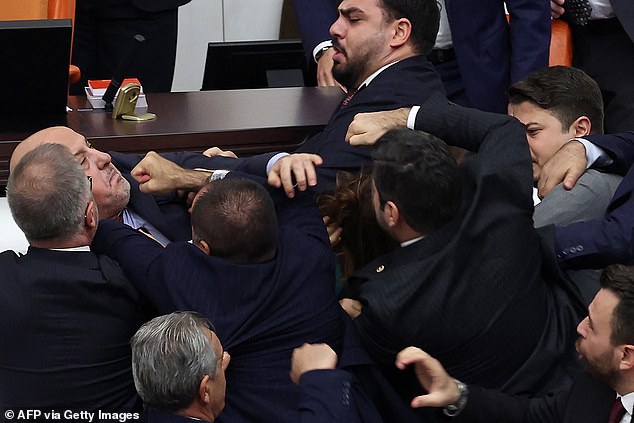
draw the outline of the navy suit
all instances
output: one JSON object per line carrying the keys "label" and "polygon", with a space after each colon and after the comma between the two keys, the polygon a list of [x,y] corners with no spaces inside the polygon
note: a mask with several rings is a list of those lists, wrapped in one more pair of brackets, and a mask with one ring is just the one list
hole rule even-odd
{"label": "navy suit", "polygon": [[351,296],[364,304],[362,313],[354,321],[363,342],[374,359],[381,364],[409,400],[419,384],[394,370],[395,355],[409,345],[418,346],[438,358],[447,368],[449,373],[461,380],[514,393],[549,392],[571,382],[578,369],[573,347],[576,325],[585,312],[578,290],[570,281],[544,280],[540,271],[543,260],[538,237],[533,228],[531,195],[532,183],[530,156],[523,126],[514,118],[446,104],[430,105],[420,108],[415,127],[440,137],[448,143],[477,153],[469,156],[461,167],[463,186],[462,211],[453,220],[429,233],[421,240],[376,259],[354,274],[350,280]]}
{"label": "navy suit", "polygon": [[[319,133],[307,140],[297,151],[317,154],[321,155],[324,161],[323,165],[317,168],[318,182],[316,189],[320,191],[334,191],[336,174],[339,170],[356,171],[370,162],[372,147],[353,147],[345,142],[345,134],[356,113],[388,110],[420,104],[422,96],[425,101],[444,97],[444,91],[441,83],[431,64],[422,56],[416,56],[404,60],[389,67],[374,79],[372,83],[357,93],[345,107],[338,107],[333,113],[326,127]],[[176,195],[154,196],[140,192],[138,184],[130,175],[130,170],[142,159],[141,155],[110,152],[113,163],[131,184],[131,195],[128,207],[152,224],[172,241],[182,241],[191,239],[189,215],[184,204]],[[223,157],[208,158],[198,153],[178,152],[161,154],[166,158],[185,168],[196,168],[242,170],[246,173],[265,176],[267,163],[275,153],[263,154],[246,158],[235,159]]]}
{"label": "navy suit", "polygon": [[[402,107],[409,107],[435,99],[445,98],[442,85],[432,66],[424,56],[414,56],[403,60],[389,67],[382,72],[366,87],[360,90],[345,107],[337,107],[325,128],[319,133],[307,140],[296,152],[319,154],[323,159],[323,164],[317,168],[318,184],[316,189],[321,192],[334,190],[336,173],[341,170],[355,172],[370,163],[373,147],[354,147],[345,142],[345,134],[356,113],[390,110]],[[238,160],[221,157],[208,158],[208,163],[200,166],[212,169],[237,169],[251,174],[266,175],[266,164],[275,153],[269,153]]]}
{"label": "navy suit", "polygon": [[[563,227],[554,228],[554,250],[559,261],[567,268],[601,268],[614,263],[632,264],[634,261],[634,168],[634,131],[624,134],[589,136],[585,138],[605,150],[613,160],[612,164],[604,169],[610,172],[625,175],[614,195],[606,211],[604,218],[586,222],[579,222]],[[544,238],[547,244],[552,242],[552,234],[553,228],[545,229]]]}
{"label": "navy suit", "polygon": [[[276,206],[280,228],[277,254],[273,260],[258,264],[236,264],[204,253],[189,243],[172,243],[164,249],[146,237],[118,222],[102,220],[93,243],[93,249],[109,254],[118,261],[135,286],[151,300],[162,314],[178,310],[195,310],[206,316],[214,325],[224,347],[233,357],[227,372],[227,405],[221,416],[223,421],[235,422],[256,421],[294,422],[299,392],[289,378],[291,351],[305,342],[326,342],[338,349],[341,335],[340,307],[335,299],[335,276],[334,257],[324,225],[310,195],[303,194],[290,201],[278,190],[272,193]],[[233,172],[227,177],[237,177]]]}
{"label": "navy suit", "polygon": [[27,254],[20,257],[10,250],[0,254],[0,266],[2,270],[0,304],[1,319],[0,334],[3,344],[0,350],[0,409],[10,408],[65,409],[115,411],[140,411],[141,402],[136,393],[132,377],[130,339],[141,324],[150,317],[139,295],[126,278],[118,265],[108,257],[96,255],[89,251],[58,251],[29,247]]}
{"label": "navy suit", "polygon": [[[494,112],[506,113],[508,101],[505,91],[510,84],[523,79],[531,73],[548,65],[549,47],[551,30],[550,5],[547,0],[511,0],[506,2],[510,15],[510,26],[506,20],[503,1],[467,1],[445,0],[457,63],[442,63],[438,70],[445,84],[449,99],[463,105]],[[329,0],[294,0],[299,27],[307,56],[311,58],[314,47],[320,42],[331,39],[329,28],[336,18],[336,2]],[[453,83],[455,78],[461,79],[465,93],[457,99]],[[460,72],[454,76],[456,66]]]}

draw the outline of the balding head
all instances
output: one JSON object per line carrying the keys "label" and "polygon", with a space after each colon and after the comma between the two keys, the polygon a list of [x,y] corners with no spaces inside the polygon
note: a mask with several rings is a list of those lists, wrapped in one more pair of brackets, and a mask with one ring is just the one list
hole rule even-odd
{"label": "balding head", "polygon": [[10,170],[12,171],[23,156],[34,149],[38,146],[46,143],[59,144],[65,145],[70,148],[71,145],[78,142],[84,144],[85,144],[85,138],[81,135],[67,127],[57,126],[41,130],[33,134],[20,143],[15,149],[11,157],[10,164]]}
{"label": "balding head", "polygon": [[11,172],[24,155],[41,145],[47,143],[64,145],[70,150],[75,160],[80,163],[86,175],[92,177],[92,185],[94,198],[99,208],[101,217],[105,219],[111,218],[119,214],[126,206],[129,200],[130,185],[121,175],[111,162],[110,155],[93,148],[82,135],[67,127],[58,126],[44,129],[33,134],[20,143],[13,152],[10,163]]}

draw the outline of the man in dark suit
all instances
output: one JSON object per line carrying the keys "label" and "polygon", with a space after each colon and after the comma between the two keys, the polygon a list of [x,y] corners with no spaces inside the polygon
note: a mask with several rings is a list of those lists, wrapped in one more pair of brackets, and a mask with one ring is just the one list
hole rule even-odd
{"label": "man in dark suit", "polygon": [[448,376],[439,361],[417,348],[410,347],[398,354],[396,365],[402,369],[412,365],[420,382],[428,393],[413,398],[412,407],[445,407],[445,412],[457,415],[452,421],[460,422],[551,423],[596,422],[607,423],[630,422],[633,414],[634,396],[634,268],[616,265],[606,269],[601,280],[601,288],[588,308],[588,316],[579,323],[577,330],[579,336],[576,346],[580,358],[585,364],[585,372],[579,375],[570,389],[549,397],[533,399],[514,397],[483,389],[473,385],[466,387]]}
{"label": "man in dark suit", "polygon": [[570,22],[573,35],[573,65],[583,70],[596,80],[602,91],[605,105],[605,124],[606,132],[611,133],[634,130],[634,81],[631,76],[634,72],[634,3],[630,0],[588,0],[588,6],[592,9],[585,19],[567,9],[572,0],[551,0],[553,17],[561,16]]}
{"label": "man in dark suit", "polygon": [[[317,191],[333,191],[337,171],[344,170],[355,172],[370,161],[371,148],[354,149],[344,142],[345,133],[355,114],[364,111],[378,111],[411,105],[437,97],[445,98],[442,85],[432,66],[424,56],[432,47],[438,27],[439,12],[435,0],[408,1],[398,0],[388,4],[374,0],[345,0],[339,4],[340,15],[330,30],[334,45],[335,72],[339,81],[348,89],[348,95],[335,111],[323,131],[309,139],[291,156],[273,153],[242,159],[210,158],[206,167],[210,169],[237,169],[253,174],[268,175],[270,184],[283,187],[292,196],[294,184],[301,190],[317,184]],[[320,165],[314,174],[313,164],[316,160]]]}
{"label": "man in dark suit", "polygon": [[[484,110],[505,113],[507,105],[506,90],[510,84],[523,79],[531,73],[548,65],[551,25],[548,0],[513,0],[504,2],[468,2],[452,0],[443,0],[441,4],[441,23],[435,47],[428,56],[441,76],[449,99],[459,104]],[[307,57],[317,59],[319,85],[336,85],[332,74],[332,51],[328,29],[336,17],[336,2],[329,0],[295,0],[295,9]],[[504,4],[509,8],[510,22],[506,20]]]}
{"label": "man in dark suit", "polygon": [[146,39],[125,76],[139,78],[145,92],[167,92],[171,90],[176,55],[178,8],[191,0],[77,0],[76,9],[72,63],[81,69],[82,81],[71,88],[74,94],[83,94],[87,79],[108,79],[112,78],[120,62],[131,44],[135,35],[140,33]]}
{"label": "man in dark suit", "polygon": [[[162,313],[180,310],[196,310],[212,321],[226,348],[232,355],[232,364],[227,373],[228,387],[227,406],[221,417],[226,421],[294,421],[299,393],[288,377],[291,350],[305,342],[327,342],[336,347],[341,337],[341,310],[335,299],[335,277],[334,258],[325,227],[310,195],[306,192],[291,201],[279,190],[271,190],[270,195],[261,185],[250,179],[241,178],[237,172],[230,172],[226,178],[213,181],[204,187],[194,201],[192,212],[193,244],[182,242],[172,243],[165,248],[126,226],[114,221],[102,221],[92,246],[95,251],[106,253],[118,261],[135,286],[149,298]],[[148,187],[161,178],[175,185],[165,188],[169,191],[181,187],[190,187],[189,176],[199,177],[200,172],[182,169],[155,154],[149,154],[138,166],[146,171],[140,178]],[[215,172],[212,178],[223,176]]]}
{"label": "man in dark suit", "polygon": [[[571,347],[575,325],[584,309],[577,289],[571,281],[543,280],[540,269],[543,261],[538,237],[533,228],[531,195],[532,173],[524,127],[514,118],[465,108],[445,102],[423,106],[418,114],[416,127],[475,153],[458,169],[443,143],[432,136],[403,128],[386,134],[375,151],[373,169],[373,205],[380,226],[403,247],[378,258],[353,275],[349,281],[350,289],[347,309],[352,316],[364,344],[372,356],[389,372],[397,352],[411,344],[425,348],[442,358],[451,372],[467,381],[513,393],[534,393],[551,391],[572,380],[576,365]],[[407,393],[406,382],[399,373],[391,377]]]}
{"label": "man in dark suit", "polygon": [[56,144],[45,144],[27,153],[11,172],[7,186],[8,202],[14,217],[30,244],[27,254],[19,256],[10,251],[0,254],[0,265],[2,269],[0,305],[2,320],[0,331],[4,346],[0,351],[0,409],[18,407],[43,410],[128,411],[140,411],[141,404],[136,394],[132,378],[129,340],[141,323],[148,318],[146,303],[128,281],[119,266],[110,258],[92,253],[88,247],[96,230],[99,214],[91,192],[91,183],[66,147]]}
{"label": "man in dark suit", "polygon": [[[92,177],[92,191],[102,219],[118,219],[136,229],[142,228],[160,242],[166,244],[172,241],[186,241],[191,239],[191,227],[187,204],[174,191],[162,196],[155,196],[141,192],[130,171],[138,162],[141,156],[134,154],[106,153],[93,148],[84,136],[66,127],[50,127],[37,132],[20,143],[13,152],[10,164],[11,171],[24,155],[36,147],[45,143],[55,143],[64,145],[70,149],[75,159],[80,162],[86,175]],[[170,153],[165,156],[186,167],[204,167],[208,159],[200,154],[190,153]]]}

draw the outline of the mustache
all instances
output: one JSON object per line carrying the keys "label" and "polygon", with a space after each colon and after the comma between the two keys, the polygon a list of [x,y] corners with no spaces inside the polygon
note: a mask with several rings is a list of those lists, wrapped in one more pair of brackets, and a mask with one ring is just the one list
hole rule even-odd
{"label": "mustache", "polygon": [[333,40],[332,38],[332,43],[333,47],[337,49],[338,51],[343,52],[343,50],[338,39],[334,38]]}

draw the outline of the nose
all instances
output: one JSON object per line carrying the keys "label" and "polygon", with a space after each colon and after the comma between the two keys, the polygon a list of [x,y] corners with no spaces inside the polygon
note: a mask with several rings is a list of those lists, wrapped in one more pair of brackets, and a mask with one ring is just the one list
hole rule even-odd
{"label": "nose", "polygon": [[577,332],[580,336],[585,338],[586,334],[586,330],[588,322],[588,317],[586,317],[578,324],[577,328]]}
{"label": "nose", "polygon": [[95,155],[95,160],[98,165],[100,169],[104,168],[110,164],[112,160],[110,155],[108,153],[97,150],[93,150],[93,154]]}
{"label": "nose", "polygon": [[334,38],[341,38],[343,37],[344,27],[341,16],[339,16],[336,21],[332,24],[329,31],[331,36]]}

